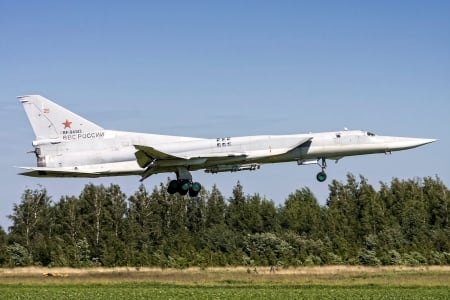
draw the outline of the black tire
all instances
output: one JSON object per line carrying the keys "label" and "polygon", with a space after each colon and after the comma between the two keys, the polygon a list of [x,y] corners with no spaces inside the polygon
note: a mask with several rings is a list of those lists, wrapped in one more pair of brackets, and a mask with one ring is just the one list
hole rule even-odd
{"label": "black tire", "polygon": [[316,179],[320,182],[324,182],[327,178],[327,177],[326,173],[322,171],[323,172],[319,172],[316,176]]}
{"label": "black tire", "polygon": [[197,197],[199,193],[199,191],[195,191],[191,188],[190,190],[189,188],[189,196],[192,197]]}
{"label": "black tire", "polygon": [[200,183],[196,182],[194,182],[193,184],[192,182],[191,188],[189,190],[189,196],[192,197],[197,197],[197,196],[199,193],[202,187]]}
{"label": "black tire", "polygon": [[199,193],[202,187],[200,183],[199,182],[195,182],[193,183],[192,184],[191,189],[196,192],[198,193],[198,191]]}
{"label": "black tire", "polygon": [[172,180],[171,182],[170,180],[167,190],[167,192],[172,195],[176,193],[177,191],[178,193],[178,181],[176,180]]}
{"label": "black tire", "polygon": [[186,195],[190,189],[191,185],[189,181],[190,180],[180,180],[178,184],[178,191],[180,195]]}

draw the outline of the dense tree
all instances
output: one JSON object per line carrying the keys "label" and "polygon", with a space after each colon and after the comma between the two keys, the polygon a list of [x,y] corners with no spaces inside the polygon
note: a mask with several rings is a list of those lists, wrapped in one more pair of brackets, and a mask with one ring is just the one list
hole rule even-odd
{"label": "dense tree", "polygon": [[225,223],[226,204],[223,196],[218,189],[216,185],[214,185],[211,192],[208,197],[206,205],[205,218],[205,226],[208,228],[215,225],[224,225]]}
{"label": "dense tree", "polygon": [[102,249],[102,253],[100,256],[101,263],[108,266],[122,265],[126,265],[128,258],[125,245],[127,241],[127,237],[125,229],[126,220],[125,218],[127,209],[126,196],[121,190],[119,186],[112,183],[105,191],[107,193],[104,195],[106,203],[104,204],[102,234],[103,238]]}
{"label": "dense tree", "polygon": [[228,201],[228,205],[226,213],[226,221],[231,230],[242,233],[246,234],[250,232],[248,221],[248,207],[246,202],[246,198],[244,194],[242,186],[239,181],[233,189],[232,194]]}
{"label": "dense tree", "polygon": [[99,265],[108,266],[155,266],[168,267],[246,265],[251,266],[264,265],[290,266],[332,264],[393,265],[450,264],[450,222],[449,218],[450,192],[438,177],[406,180],[393,179],[389,184],[381,183],[378,191],[362,176],[357,178],[349,173],[345,182],[333,181],[329,184],[329,195],[325,206],[321,206],[309,188],[302,188],[289,195],[283,204],[276,207],[274,202],[257,194],[245,195],[242,186],[238,181],[227,201],[215,185],[211,191],[204,190],[196,197],[169,195],[163,182],[149,193],[143,184],[128,199],[117,184],[108,186],[87,184],[79,196],[64,196],[56,203],[52,203],[45,189],[25,190],[19,203],[14,205],[10,218],[12,225],[6,234],[0,227],[0,266],[42,265],[82,267]]}
{"label": "dense tree", "polygon": [[275,203],[271,200],[264,198],[260,201],[259,206],[259,213],[261,220],[262,224],[262,228],[261,232],[278,232],[280,229],[278,213],[276,206],[275,208]]}
{"label": "dense tree", "polygon": [[161,222],[156,222],[155,219],[156,210],[154,206],[153,198],[149,195],[144,185],[141,184],[137,192],[128,199],[129,205],[127,212],[127,252],[129,256],[129,264],[138,266],[151,264],[150,252],[154,250],[154,245],[160,243],[162,236]]}
{"label": "dense tree", "polygon": [[26,189],[22,196],[22,200],[20,204],[14,204],[13,214],[8,217],[14,223],[9,229],[9,238],[12,243],[16,243],[24,247],[31,257],[31,259],[44,265],[51,264],[50,244],[51,234],[51,227],[52,221],[50,213],[50,199],[45,188],[40,188],[34,190]]}
{"label": "dense tree", "polygon": [[309,188],[304,188],[289,195],[284,204],[280,212],[280,217],[283,228],[294,231],[299,234],[303,234],[310,237],[319,237],[323,232],[324,214],[317,200]]}
{"label": "dense tree", "polygon": [[0,266],[5,265],[8,263],[8,258],[6,254],[7,244],[7,235],[6,233],[0,225]]}
{"label": "dense tree", "polygon": [[107,193],[104,185],[96,186],[92,183],[85,186],[80,196],[80,214],[82,218],[81,222],[84,229],[84,236],[92,247],[90,251],[92,253],[94,260],[98,261],[101,256],[104,238],[108,238],[109,233],[104,230],[107,221],[105,217],[105,213],[107,201],[106,197]]}
{"label": "dense tree", "polygon": [[53,241],[54,244],[52,254],[52,259],[53,265],[62,265],[60,266],[69,265],[74,267],[86,265],[81,262],[80,254],[78,244],[84,238],[84,230],[82,222],[82,217],[80,213],[80,201],[75,196],[63,196],[60,200],[52,209],[52,213],[54,222],[52,225],[53,231],[55,237]]}
{"label": "dense tree", "polygon": [[215,184],[208,196],[205,211],[205,229],[203,233],[204,246],[202,250],[206,252],[206,262],[210,265],[217,265],[222,266],[234,263],[230,260],[230,256],[237,251],[237,245],[238,243],[236,235],[225,222],[228,212],[224,197]]}
{"label": "dense tree", "polygon": [[333,245],[333,252],[346,260],[357,255],[358,247],[357,233],[358,221],[355,217],[357,215],[356,204],[353,198],[355,194],[351,194],[349,190],[355,190],[355,186],[354,177],[350,176],[348,178],[350,183],[346,185],[335,180],[329,185],[330,194],[327,203],[326,226],[327,230],[327,234]]}

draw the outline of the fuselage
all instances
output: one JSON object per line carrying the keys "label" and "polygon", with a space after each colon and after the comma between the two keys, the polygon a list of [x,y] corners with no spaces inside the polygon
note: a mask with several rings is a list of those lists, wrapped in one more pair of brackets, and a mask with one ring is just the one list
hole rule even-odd
{"label": "fuselage", "polygon": [[[172,172],[182,165],[192,171],[204,169],[208,172],[233,171],[239,170],[239,166],[257,167],[261,164],[295,161],[301,164],[305,162],[321,159],[338,159],[349,156],[377,153],[385,153],[417,147],[435,141],[430,139],[422,139],[382,136],[378,136],[366,131],[346,131],[285,135],[269,135],[234,137],[223,137],[208,139],[139,133],[105,130],[104,134],[90,138],[79,139],[75,136],[65,140],[36,144],[36,149],[42,155],[37,167],[58,168],[81,171],[97,170],[98,176],[128,175],[132,174],[139,175],[145,170],[136,161],[136,150],[135,145],[151,145],[158,150],[181,158],[178,164],[173,158],[167,166],[161,161],[159,166],[163,172]],[[309,141],[291,149],[295,142],[310,137]],[[208,160],[194,161],[198,157],[215,157],[215,160]]]}

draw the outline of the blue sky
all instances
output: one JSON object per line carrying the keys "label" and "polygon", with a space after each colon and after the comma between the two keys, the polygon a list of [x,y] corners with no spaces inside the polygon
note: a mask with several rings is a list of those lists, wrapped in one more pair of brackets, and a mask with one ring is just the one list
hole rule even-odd
{"label": "blue sky", "polygon": [[[329,182],[333,179],[344,180],[347,173],[362,174],[375,186],[396,177],[403,179],[437,175],[450,186],[450,25],[450,1],[120,1],[1,1],[0,10],[0,144],[0,224],[5,230],[10,224],[7,218],[26,187],[35,188],[40,184],[47,188],[54,201],[58,201],[61,195],[79,195],[86,183],[104,184],[117,183],[130,196],[140,185],[138,177],[98,179],[40,179],[18,176],[16,166],[34,166],[36,158],[29,153],[34,136],[21,106],[14,96],[26,94],[40,94],[109,129],[204,137],[337,131],[344,128],[369,130],[379,134],[441,139],[438,143],[388,156],[376,155],[343,159],[337,164],[330,162],[328,168]],[[298,188],[309,186],[323,205],[328,194],[328,185],[317,183],[314,177],[319,168],[310,166],[299,167],[294,163],[263,166],[259,171],[211,175],[196,171],[192,176],[209,189],[215,183],[227,197],[239,179],[248,194],[258,193],[279,203]],[[173,174],[163,174],[147,179],[144,184],[150,189]]]}

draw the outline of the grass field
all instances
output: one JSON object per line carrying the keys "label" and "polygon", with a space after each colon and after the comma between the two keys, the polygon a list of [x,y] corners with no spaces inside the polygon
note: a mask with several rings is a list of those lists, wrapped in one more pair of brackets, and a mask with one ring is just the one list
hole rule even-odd
{"label": "grass field", "polygon": [[39,268],[0,269],[0,299],[177,299],[409,299],[450,299],[450,266],[442,267],[377,267],[327,266],[283,269],[271,273],[269,268],[209,268],[205,270],[193,268],[183,270],[142,268],[138,270],[130,268],[96,269]]}

